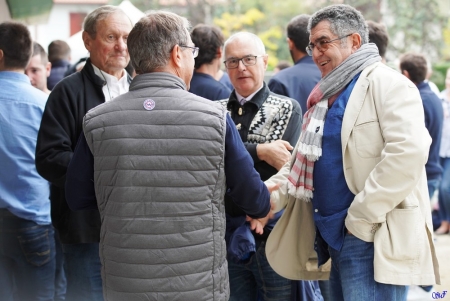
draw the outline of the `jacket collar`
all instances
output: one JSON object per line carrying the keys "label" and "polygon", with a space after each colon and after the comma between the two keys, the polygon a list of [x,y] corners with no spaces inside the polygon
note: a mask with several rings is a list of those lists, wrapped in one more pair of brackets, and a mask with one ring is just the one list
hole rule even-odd
{"label": "jacket collar", "polygon": [[361,110],[366,95],[369,87],[369,79],[368,77],[373,70],[377,67],[383,63],[377,62],[367,67],[361,72],[360,76],[355,85],[350,95],[349,100],[346,107],[344,117],[342,123],[341,133],[342,151],[343,155],[345,149],[347,145],[348,140]]}
{"label": "jacket collar", "polygon": [[[256,106],[257,110],[259,110],[268,97],[270,93],[270,91],[267,86],[265,82],[263,82],[263,88],[262,88],[253,96],[251,100],[247,101],[244,105],[248,105],[247,104],[251,105]],[[240,106],[239,100],[237,98],[235,90],[231,93],[231,94],[227,104],[227,110],[231,110],[232,107],[236,106]]]}
{"label": "jacket collar", "polygon": [[[90,59],[89,57],[86,61],[86,63],[83,68],[81,72],[82,72],[88,77],[90,81],[94,83],[95,85],[103,87],[106,83],[103,79],[96,75],[92,66],[92,64]],[[130,84],[132,80],[131,76],[127,73],[127,80],[129,84]]]}
{"label": "jacket collar", "polygon": [[166,72],[150,72],[152,73],[147,73],[139,75],[135,77],[130,85],[129,91],[147,88],[152,85],[153,86],[168,88],[173,89],[180,89],[187,90],[185,84],[182,79],[170,73]]}

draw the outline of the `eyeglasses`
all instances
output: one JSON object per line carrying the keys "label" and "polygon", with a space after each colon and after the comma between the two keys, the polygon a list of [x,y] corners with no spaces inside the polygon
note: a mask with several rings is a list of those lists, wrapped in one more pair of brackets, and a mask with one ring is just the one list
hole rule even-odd
{"label": "eyeglasses", "polygon": [[227,69],[234,69],[238,67],[239,65],[239,61],[242,61],[243,65],[248,66],[255,65],[258,57],[262,57],[265,55],[259,55],[255,56],[249,55],[242,58],[231,58],[227,60],[224,61],[224,63]]}
{"label": "eyeglasses", "polygon": [[195,47],[184,45],[179,45],[179,46],[184,48],[188,48],[192,49],[193,56],[195,59],[198,55],[199,51],[199,47]]}
{"label": "eyeglasses", "polygon": [[315,43],[309,43],[307,47],[306,46],[306,51],[309,56],[312,56],[314,48],[317,47],[318,50],[323,52],[327,50],[329,48],[329,44],[335,41],[351,36],[354,33],[352,33],[330,40],[321,40]]}

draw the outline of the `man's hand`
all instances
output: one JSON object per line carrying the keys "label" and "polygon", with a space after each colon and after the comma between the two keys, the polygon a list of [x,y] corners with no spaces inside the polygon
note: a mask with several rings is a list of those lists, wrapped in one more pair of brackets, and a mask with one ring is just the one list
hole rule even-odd
{"label": "man's hand", "polygon": [[250,229],[255,231],[256,233],[261,235],[263,234],[263,230],[265,226],[270,218],[268,217],[272,214],[270,212],[266,217],[258,219],[254,219],[248,216],[247,215],[246,221],[250,222]]}
{"label": "man's hand", "polygon": [[261,160],[266,162],[273,167],[279,171],[285,163],[289,161],[291,157],[291,153],[289,151],[293,149],[289,142],[282,140],[277,140],[271,143],[262,144],[258,144],[256,148],[258,158]]}
{"label": "man's hand", "polygon": [[[258,219],[254,219],[248,216],[247,215],[246,221],[250,222],[250,229],[255,231],[258,234],[263,234],[263,230],[268,221],[273,218],[275,206],[275,205],[271,198],[270,203],[271,201],[271,208],[267,216],[263,218]],[[270,194],[274,191],[279,189],[280,185],[280,183],[278,183],[274,185],[267,185],[267,183],[265,183]]]}

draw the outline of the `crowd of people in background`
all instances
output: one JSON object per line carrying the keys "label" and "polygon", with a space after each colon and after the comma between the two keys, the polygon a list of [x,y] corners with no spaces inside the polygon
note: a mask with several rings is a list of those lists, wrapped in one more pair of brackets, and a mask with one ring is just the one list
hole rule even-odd
{"label": "crowd of people in background", "polygon": [[171,12],[151,11],[134,25],[119,7],[107,5],[93,10],[84,20],[82,37],[89,56],[71,64],[70,47],[62,39],[49,43],[47,51],[32,39],[26,26],[17,22],[0,22],[0,195],[0,287],[2,300],[65,300],[69,301],[132,300],[206,300],[259,301],[406,300],[410,286],[429,292],[441,280],[432,236],[450,233],[450,68],[447,73],[445,90],[439,93],[429,80],[430,66],[425,55],[411,52],[400,55],[397,71],[386,63],[389,36],[383,24],[365,20],[361,13],[349,5],[330,5],[310,15],[300,14],[286,24],[286,40],[292,61],[280,61],[268,83],[264,82],[269,56],[261,39],[251,32],[237,32],[226,38],[217,26],[202,24],[191,27],[187,19]]}

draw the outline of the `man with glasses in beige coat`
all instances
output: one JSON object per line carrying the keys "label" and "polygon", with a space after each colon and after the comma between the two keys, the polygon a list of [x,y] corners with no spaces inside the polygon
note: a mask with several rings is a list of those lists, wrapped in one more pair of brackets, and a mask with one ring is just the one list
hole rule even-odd
{"label": "man with glasses in beige coat", "polygon": [[[271,233],[266,248],[268,260],[275,271],[289,279],[312,279],[328,276],[322,270],[331,257],[330,289],[334,300],[406,300],[406,285],[431,285],[440,281],[438,265],[433,243],[430,205],[425,170],[425,165],[431,140],[425,127],[423,107],[419,93],[415,85],[397,72],[382,64],[376,46],[368,42],[367,26],[361,13],[348,5],[332,5],[315,13],[309,21],[310,43],[307,50],[322,73],[322,79],[309,96],[307,112],[304,117],[303,130],[290,162],[283,167],[278,174],[266,183],[282,183],[282,187],[271,195],[279,209],[287,208]],[[317,254],[319,262],[309,260]]]}

